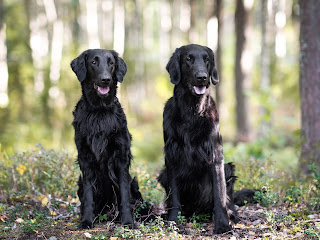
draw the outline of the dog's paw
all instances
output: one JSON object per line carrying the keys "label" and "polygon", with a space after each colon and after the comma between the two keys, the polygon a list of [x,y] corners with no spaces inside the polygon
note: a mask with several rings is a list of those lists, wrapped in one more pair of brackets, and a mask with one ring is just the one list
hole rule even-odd
{"label": "dog's paw", "polygon": [[85,220],[81,222],[78,227],[80,229],[89,229],[93,228],[93,223],[89,221]]}
{"label": "dog's paw", "polygon": [[170,211],[169,209],[168,215],[168,219],[166,220],[171,221],[175,221],[173,222],[178,223],[178,218],[179,210],[175,209],[171,209]]}
{"label": "dog's paw", "polygon": [[240,222],[240,219],[237,215],[233,214],[230,216],[230,220],[235,224],[236,224]]}
{"label": "dog's paw", "polygon": [[133,227],[134,226],[134,222],[132,217],[126,217],[122,219],[122,224],[125,225],[130,226],[128,227]]}
{"label": "dog's paw", "polygon": [[228,232],[232,230],[232,227],[227,223],[222,224],[220,223],[221,224],[216,224],[215,227],[215,231],[213,231],[217,234],[220,234]]}

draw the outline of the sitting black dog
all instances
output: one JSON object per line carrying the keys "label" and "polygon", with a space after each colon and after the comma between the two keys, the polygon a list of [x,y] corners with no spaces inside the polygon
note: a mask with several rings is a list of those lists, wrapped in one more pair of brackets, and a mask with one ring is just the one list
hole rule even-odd
{"label": "sitting black dog", "polygon": [[210,84],[216,85],[218,81],[218,75],[212,50],[207,47],[191,44],[176,49],[169,61],[166,68],[169,73],[171,82],[175,84],[173,97],[169,99],[164,108],[163,119],[165,167],[158,179],[166,190],[167,196],[168,220],[177,221],[178,211],[187,216],[196,213],[213,213],[216,233],[223,233],[231,230],[227,212],[232,212],[234,222],[239,220],[233,205],[231,193],[227,195],[224,159],[222,148],[222,138],[219,129],[219,117],[215,103],[209,92]]}
{"label": "sitting black dog", "polygon": [[122,223],[131,225],[134,223],[132,210],[132,206],[135,201],[143,201],[136,181],[132,179],[129,173],[130,164],[132,157],[130,149],[131,145],[131,136],[128,130],[126,117],[122,108],[116,96],[118,82],[122,82],[127,70],[124,60],[120,58],[114,50],[94,49],[85,51],[71,62],[71,67],[81,84],[82,90],[82,96],[77,104],[73,113],[74,117],[73,125],[75,132],[75,141],[78,152],[78,161],[82,174],[79,179],[78,185],[79,185],[78,195],[81,203],[81,210],[82,220],[79,228],[92,228],[95,217],[99,214],[104,214],[116,209],[120,209],[120,215]]}
{"label": "sitting black dog", "polygon": [[[227,206],[228,214],[230,218],[234,223],[238,223],[240,220],[238,216],[237,212],[235,208],[235,201],[239,201],[239,196],[237,193],[240,191],[234,192],[234,184],[237,178],[235,175],[235,167],[232,162],[231,164],[230,162],[224,165],[226,183],[227,199]],[[197,207],[193,205],[193,208],[188,207],[184,208],[182,214],[188,218],[192,217],[194,213],[195,214],[212,214],[212,210],[210,207],[209,212],[207,209],[201,208],[197,208]],[[166,171],[162,171],[158,178],[158,179],[162,186],[167,186],[168,182],[167,176],[167,172]],[[234,197],[238,197],[235,200]],[[168,190],[168,188],[165,189]],[[167,194],[169,194],[168,191]],[[245,204],[241,205],[242,206]]]}

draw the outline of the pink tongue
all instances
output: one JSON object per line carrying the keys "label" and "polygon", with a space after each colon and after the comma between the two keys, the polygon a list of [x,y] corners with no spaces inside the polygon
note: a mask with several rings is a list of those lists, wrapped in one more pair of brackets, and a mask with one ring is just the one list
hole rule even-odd
{"label": "pink tongue", "polygon": [[205,86],[201,87],[198,87],[194,86],[194,91],[195,89],[196,94],[204,94],[206,89],[206,87]]}
{"label": "pink tongue", "polygon": [[108,86],[106,87],[102,87],[98,86],[98,92],[101,94],[107,94],[109,92],[110,88]]}

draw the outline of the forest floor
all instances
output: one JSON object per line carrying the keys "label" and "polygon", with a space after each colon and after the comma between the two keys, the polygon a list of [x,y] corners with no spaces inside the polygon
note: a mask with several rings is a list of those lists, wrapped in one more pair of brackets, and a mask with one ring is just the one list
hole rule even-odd
{"label": "forest floor", "polygon": [[[171,222],[167,222],[159,217],[149,223],[137,224],[136,228],[132,229],[125,228],[120,224],[110,221],[103,221],[96,223],[94,229],[82,230],[78,230],[79,219],[78,208],[75,201],[70,205],[65,202],[55,203],[48,207],[47,199],[37,197],[28,195],[18,195],[14,197],[0,196],[0,239],[47,239],[52,240],[63,239],[109,239],[113,240],[124,239],[320,239],[320,211],[312,211],[306,206],[302,204],[297,204],[294,206],[282,205],[270,208],[263,207],[258,204],[242,206],[238,208],[238,213],[241,220],[238,224],[233,224],[233,230],[227,233],[218,235],[213,233],[214,225],[209,221],[204,221],[200,218],[194,218],[189,221],[182,219],[181,223],[176,225]],[[100,220],[103,220],[103,216],[99,216]]]}

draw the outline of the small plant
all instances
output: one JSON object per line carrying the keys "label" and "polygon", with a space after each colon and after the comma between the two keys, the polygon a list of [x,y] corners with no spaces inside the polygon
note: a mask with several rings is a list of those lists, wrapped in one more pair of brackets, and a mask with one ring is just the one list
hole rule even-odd
{"label": "small plant", "polygon": [[200,223],[203,222],[208,222],[210,218],[210,215],[208,214],[194,214],[191,219],[191,220],[193,227],[199,231],[203,231],[204,229],[202,224]]}
{"label": "small plant", "polygon": [[31,233],[35,232],[35,233],[39,232],[36,230],[43,225],[36,220],[38,219],[29,219],[31,220],[26,220],[23,225],[22,230],[23,232],[27,233]]}
{"label": "small plant", "polygon": [[107,221],[108,218],[106,214],[103,215],[99,214],[98,215],[98,219],[100,222],[103,221]]}
{"label": "small plant", "polygon": [[267,207],[277,203],[279,200],[279,196],[275,193],[271,191],[269,186],[262,188],[262,191],[256,191],[254,197],[256,201],[257,201],[263,206]]}
{"label": "small plant", "polygon": [[294,186],[292,186],[288,189],[287,190],[285,196],[285,200],[289,205],[290,206],[294,204],[299,202],[301,200],[302,196],[302,191],[301,189]]}
{"label": "small plant", "polygon": [[89,239],[98,240],[108,239],[106,235],[104,234],[98,233],[100,234],[95,235],[91,235],[91,238]]}
{"label": "small plant", "polygon": [[312,237],[316,237],[314,238],[320,239],[320,235],[319,231],[314,229],[315,228],[310,227],[308,228],[303,232],[306,234]]}
{"label": "small plant", "polygon": [[180,211],[179,212],[177,217],[179,224],[184,225],[186,225],[187,221],[185,216],[182,215]]}
{"label": "small plant", "polygon": [[313,163],[314,164],[309,165],[310,170],[312,175],[311,183],[309,186],[309,193],[310,197],[309,208],[313,209],[314,210],[319,210],[320,208],[320,176],[318,167]]}

